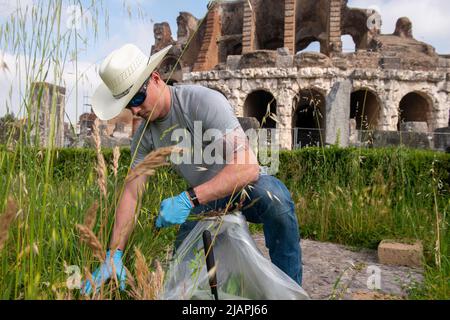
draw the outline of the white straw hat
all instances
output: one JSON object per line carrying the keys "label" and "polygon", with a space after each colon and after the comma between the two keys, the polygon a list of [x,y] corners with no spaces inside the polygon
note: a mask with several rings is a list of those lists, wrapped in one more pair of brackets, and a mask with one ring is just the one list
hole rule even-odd
{"label": "white straw hat", "polygon": [[133,97],[139,90],[152,73],[161,62],[172,46],[169,46],[156,53],[149,58],[136,46],[132,44],[127,44],[111,53],[103,62],[99,70],[99,74],[103,82],[96,90],[92,98],[92,108],[97,117],[102,120],[109,120],[119,115]]}

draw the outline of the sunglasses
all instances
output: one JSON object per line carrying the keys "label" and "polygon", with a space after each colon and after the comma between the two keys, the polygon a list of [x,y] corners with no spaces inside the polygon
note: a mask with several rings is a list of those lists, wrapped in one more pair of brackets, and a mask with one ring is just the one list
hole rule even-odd
{"label": "sunglasses", "polygon": [[137,93],[135,94],[128,104],[126,108],[128,108],[129,109],[133,107],[137,107],[143,104],[147,96],[147,89],[150,78],[148,78],[144,83]]}

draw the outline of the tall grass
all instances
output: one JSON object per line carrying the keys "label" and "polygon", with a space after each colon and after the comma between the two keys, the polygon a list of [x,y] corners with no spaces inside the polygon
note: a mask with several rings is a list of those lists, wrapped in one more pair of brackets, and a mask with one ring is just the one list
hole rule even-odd
{"label": "tall grass", "polygon": [[[33,168],[24,168],[21,176],[17,175],[11,178],[11,186],[8,191],[15,197],[21,195],[22,200],[17,209],[11,209],[12,205],[2,207],[0,216],[8,220],[7,229],[8,238],[0,255],[0,298],[5,299],[38,299],[81,298],[77,290],[68,290],[66,283],[68,276],[66,267],[74,265],[80,268],[83,278],[88,275],[83,268],[92,271],[103,257],[113,225],[115,208],[113,205],[106,210],[95,203],[103,198],[97,181],[96,154],[91,152],[90,165],[83,163],[73,171],[78,164],[75,158],[66,172],[56,164],[52,171],[56,173],[63,171],[63,175],[56,174],[52,184],[47,190],[47,200],[43,217],[45,225],[42,235],[30,239],[31,230],[39,228],[40,215],[30,216],[29,212],[41,204],[39,196],[44,192],[44,187],[41,183],[33,187],[24,185],[21,180],[44,168],[44,164]],[[135,230],[130,239],[128,248],[124,256],[126,266],[132,266],[134,259],[133,247],[137,246],[146,257],[167,263],[167,254],[175,237],[175,230],[171,229],[160,231],[155,230],[154,225],[161,201],[182,191],[187,186],[167,170],[158,170],[148,185],[148,190],[143,197],[143,202]],[[104,201],[114,205],[118,193],[115,179],[107,179],[107,197]],[[122,155],[118,169],[118,181],[125,181],[130,158],[129,151],[127,156]],[[6,154],[5,167],[14,168],[13,162],[15,154],[2,149],[1,156]],[[111,151],[105,153],[109,176],[112,176],[113,155]],[[112,289],[108,288],[103,298],[118,298]],[[102,228],[106,231],[102,242],[96,242]],[[68,164],[63,159],[61,150],[60,159],[56,157],[55,162]],[[101,213],[105,215],[105,225],[101,226]],[[8,177],[2,173],[2,184]],[[6,191],[2,187],[1,196],[6,196]],[[37,263],[41,257],[42,267]]]}
{"label": "tall grass", "polygon": [[[303,237],[323,241],[331,241],[354,246],[375,248],[382,239],[420,239],[424,242],[426,263],[425,286],[417,288],[412,294],[412,298],[448,298],[449,256],[448,245],[450,241],[448,226],[449,191],[448,170],[450,159],[445,154],[403,149],[386,149],[362,151],[355,149],[306,149],[300,151],[282,152],[279,177],[284,181],[293,194]],[[90,225],[96,200],[100,197],[96,171],[96,152],[87,150],[86,163],[70,160],[70,150],[60,151],[55,163],[55,184],[59,187],[51,189],[50,197],[55,200],[49,206],[43,242],[28,243],[15,250],[17,236],[24,233],[20,214],[10,228],[9,250],[3,252],[1,277],[9,281],[0,284],[3,294],[8,291],[7,282],[14,284],[15,265],[8,262],[25,259],[30,255],[42,255],[48,266],[48,272],[42,272],[42,282],[63,285],[55,293],[45,286],[39,289],[38,296],[52,298],[68,295],[70,291],[65,287],[65,264],[94,268],[98,263],[93,250],[79,241],[80,234],[76,228],[76,224]],[[185,189],[186,184],[170,170],[162,169],[151,179],[144,197],[138,220],[125,256],[126,266],[132,266],[135,256],[133,248],[137,246],[147,259],[157,259],[166,263],[175,235],[175,229],[160,231],[154,230],[154,222],[162,200]],[[128,166],[131,155],[128,150],[122,150],[118,170],[118,180],[123,181],[128,171]],[[116,196],[115,179],[108,179],[108,201],[113,204]],[[113,151],[104,149],[105,162],[108,169],[108,176],[112,176]],[[114,208],[110,208],[105,229],[111,231]],[[93,233],[98,235],[101,226],[98,220],[93,229]],[[117,298],[111,288],[109,297]],[[75,291],[71,293],[72,298],[79,298]],[[81,160],[81,150],[75,152]],[[135,296],[122,295],[121,299]],[[15,156],[10,152],[9,159]],[[146,296],[140,288],[140,294]]]}
{"label": "tall grass", "polygon": [[[400,148],[378,149],[328,149],[312,148],[299,151],[281,153],[281,167],[279,176],[292,192],[303,236],[322,241],[331,241],[349,245],[376,249],[382,239],[396,239],[400,240],[419,239],[424,243],[427,286],[416,291],[415,298],[449,298],[450,294],[450,285],[448,281],[450,274],[449,254],[450,234],[449,230],[450,186],[449,172],[450,168],[450,156],[446,154]],[[435,287],[434,291],[427,288]]]}
{"label": "tall grass", "polygon": [[[77,93],[81,76],[77,67],[81,44],[96,39],[99,25],[104,20],[106,31],[108,27],[108,12],[102,0],[35,1],[31,6],[26,6],[17,0],[17,10],[0,25],[0,49],[16,57],[15,73],[22,87],[16,88],[20,99],[19,117],[25,119],[20,127],[14,127],[9,136],[6,149],[0,151],[0,208],[2,249],[0,253],[0,299],[51,299],[80,297],[77,293],[66,288],[67,266],[76,265],[82,270],[94,268],[102,257],[108,241],[114,219],[115,208],[124,173],[120,171],[118,153],[112,165],[113,174],[107,172],[100,145],[96,147],[97,161],[85,167],[77,167],[75,171],[82,173],[70,178],[59,176],[56,164],[59,154],[54,144],[57,125],[57,88],[52,89],[48,146],[44,148],[39,146],[40,135],[38,114],[43,105],[44,87],[35,84],[48,81],[57,86],[64,86],[64,71],[69,63],[75,63],[77,81],[74,88],[67,88]],[[152,226],[153,218],[157,211],[155,206],[147,206],[138,228],[145,228],[145,234],[137,233],[140,243],[158,243],[158,238],[166,239],[172,237],[172,231],[155,233]],[[68,28],[62,15],[71,4],[83,10],[91,13],[90,29]],[[156,203],[176,190],[173,185],[167,190],[162,182],[146,197],[153,197],[152,202]],[[98,219],[84,217],[92,203],[99,203]],[[131,16],[133,8],[124,0],[124,8]],[[143,247],[144,253],[153,255],[152,248]],[[17,132],[19,136],[18,142],[13,139]],[[11,94],[9,104],[14,103]],[[91,215],[97,210],[91,208]],[[164,246],[159,243],[158,250]],[[143,16],[140,10],[137,16]]]}

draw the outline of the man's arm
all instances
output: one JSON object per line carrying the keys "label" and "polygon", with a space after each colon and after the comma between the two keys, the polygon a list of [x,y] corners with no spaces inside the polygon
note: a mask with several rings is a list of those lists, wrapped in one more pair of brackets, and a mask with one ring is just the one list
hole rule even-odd
{"label": "man's arm", "polygon": [[110,244],[110,249],[119,249],[123,251],[134,228],[135,213],[137,207],[139,194],[141,194],[144,190],[147,179],[147,176],[140,176],[126,183],[116,213],[116,217]]}
{"label": "man's arm", "polygon": [[224,137],[224,154],[231,157],[232,161],[227,161],[227,165],[213,178],[207,182],[194,188],[196,194],[200,204],[206,204],[212,201],[223,198],[232,194],[236,194],[242,189],[249,184],[257,181],[259,177],[259,167],[257,159],[254,153],[250,147],[246,136],[242,129],[236,129],[231,135],[231,139]]}

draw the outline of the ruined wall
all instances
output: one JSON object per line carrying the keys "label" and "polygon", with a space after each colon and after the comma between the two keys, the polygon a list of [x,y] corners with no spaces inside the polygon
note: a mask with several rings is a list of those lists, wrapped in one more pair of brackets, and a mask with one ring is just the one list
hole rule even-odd
{"label": "ruined wall", "polygon": [[235,2],[221,8],[221,29],[220,36],[218,40],[219,50],[219,63],[226,63],[228,55],[242,55],[242,50],[244,9],[242,2]]}
{"label": "ruined wall", "polygon": [[[377,107],[376,130],[397,131],[400,117],[400,103],[404,97],[410,93],[416,93],[427,99],[429,111],[426,116],[430,131],[447,126],[449,121],[449,110],[450,94],[449,87],[450,73],[441,71],[429,72],[378,70],[344,70],[333,68],[308,67],[303,69],[293,68],[271,68],[213,71],[185,74],[184,83],[196,83],[220,91],[227,97],[234,108],[236,115],[241,117],[245,115],[244,107],[247,97],[254,91],[262,90],[272,94],[276,101],[276,115],[278,120],[277,127],[281,133],[282,147],[288,149],[292,148],[292,124],[295,117],[294,111],[299,98],[299,92],[313,90],[322,93],[327,102],[329,98],[331,90],[335,84],[350,79],[352,86],[352,92],[366,89],[374,94],[379,103]],[[265,104],[260,108],[266,108]]]}
{"label": "ruined wall", "polygon": [[164,79],[168,79],[171,74],[171,79],[170,83],[178,82],[182,80],[182,73],[191,71],[198,59],[200,53],[207,28],[206,23],[203,23],[188,12],[181,12],[177,18],[177,40],[173,41],[172,33],[168,24],[164,22],[156,24],[154,28],[155,40],[155,44],[152,48],[152,55],[168,45],[172,44],[173,46],[160,66],[158,70],[162,75]]}
{"label": "ruined wall", "polygon": [[218,37],[220,33],[221,27],[221,11],[219,5],[213,3],[205,19],[206,28],[201,47],[193,67],[193,71],[202,71],[211,69],[216,66],[219,62],[219,52]]}
{"label": "ruined wall", "polygon": [[153,53],[157,52],[170,45],[173,45],[177,43],[172,39],[172,34],[170,26],[167,22],[162,22],[164,23],[156,23],[154,26],[154,33],[155,43],[152,47],[152,53]]}
{"label": "ruined wall", "polygon": [[[182,67],[177,72],[176,82],[200,84],[221,91],[231,102],[238,117],[253,114],[259,116],[264,113],[256,107],[267,109],[267,103],[272,103],[273,112],[279,121],[269,124],[281,129],[283,146],[289,149],[293,144],[292,129],[301,126],[310,126],[314,135],[332,136],[329,131],[338,116],[347,118],[349,130],[374,130],[397,131],[406,128],[422,128],[429,131],[448,126],[450,103],[450,55],[437,55],[433,47],[414,38],[413,23],[406,17],[400,17],[392,34],[380,34],[381,18],[373,9],[349,8],[346,0],[235,0],[214,5],[182,59]],[[183,12],[179,18],[179,33],[193,32],[193,17]],[[355,53],[342,53],[342,39],[343,35],[350,35],[355,43]],[[180,37],[170,55],[171,60],[180,56],[186,37]],[[315,41],[320,43],[320,53],[302,51]],[[339,113],[328,112],[342,103],[350,104]],[[345,84],[346,80],[350,81],[350,88]]]}
{"label": "ruined wall", "polygon": [[[51,142],[54,147],[64,147],[64,126],[65,104],[65,98],[66,88],[57,86],[44,82],[32,83],[33,95],[33,104],[31,108],[31,113],[32,123],[37,123],[38,125],[37,131],[33,130],[32,135],[39,134],[39,145],[43,147],[49,147]],[[51,135],[51,127],[53,122],[54,124],[54,140],[50,141]]]}
{"label": "ruined wall", "polygon": [[316,1],[309,0],[305,1],[297,1],[296,18],[296,52],[301,51],[310,45],[312,42],[319,41],[321,46],[321,51],[323,52],[327,46],[327,23],[328,9],[329,5],[328,0],[320,0]]}

